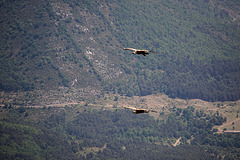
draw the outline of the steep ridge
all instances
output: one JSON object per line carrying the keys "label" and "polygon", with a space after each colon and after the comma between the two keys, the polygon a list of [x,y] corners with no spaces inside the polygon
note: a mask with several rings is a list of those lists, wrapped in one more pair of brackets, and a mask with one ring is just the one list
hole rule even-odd
{"label": "steep ridge", "polygon": [[[93,92],[98,95],[102,92],[114,92],[129,96],[138,95],[142,96],[152,94],[156,92],[163,92],[173,98],[177,97],[186,99],[195,98],[211,101],[238,100],[240,96],[239,73],[240,69],[239,62],[239,40],[240,36],[239,19],[239,2],[233,0],[228,3],[216,0],[199,2],[188,0],[174,2],[170,1],[133,1],[125,0],[120,2],[116,0],[111,1],[105,0],[96,1],[58,0],[43,0],[41,1],[4,1],[0,2],[1,12],[0,54],[1,68],[0,87],[1,91],[53,91],[66,93],[70,91],[79,94],[85,92],[89,94]],[[146,57],[133,55],[121,50],[118,46],[130,47],[142,49],[155,50],[158,54],[153,54]]]}

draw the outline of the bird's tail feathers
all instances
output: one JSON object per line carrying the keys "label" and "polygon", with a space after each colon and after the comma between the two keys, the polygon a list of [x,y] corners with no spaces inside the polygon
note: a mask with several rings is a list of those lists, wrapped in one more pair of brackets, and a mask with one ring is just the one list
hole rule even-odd
{"label": "bird's tail feathers", "polygon": [[119,47],[119,48],[124,49],[126,49],[124,47],[120,46]]}
{"label": "bird's tail feathers", "polygon": [[158,113],[157,111],[153,110],[149,110],[149,112],[153,112]]}
{"label": "bird's tail feathers", "polygon": [[148,52],[156,53],[158,52],[156,52],[151,50]]}

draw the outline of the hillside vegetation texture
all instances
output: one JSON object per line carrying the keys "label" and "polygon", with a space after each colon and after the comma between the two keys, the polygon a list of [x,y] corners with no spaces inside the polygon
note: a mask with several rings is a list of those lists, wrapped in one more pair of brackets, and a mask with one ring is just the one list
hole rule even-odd
{"label": "hillside vegetation texture", "polygon": [[[195,98],[211,101],[239,100],[240,95],[240,62],[240,40],[240,27],[239,10],[240,2],[236,0],[225,1],[215,0],[194,1],[190,0],[167,1],[123,0],[97,0],[93,1],[83,0],[28,0],[0,1],[1,14],[0,19],[0,90],[5,92],[14,91],[55,90],[61,87],[80,89],[87,89],[96,93],[106,92],[112,92],[129,96],[137,95],[142,96],[152,94],[156,92],[163,92],[173,98],[177,97],[186,99]],[[119,46],[152,50],[156,52],[147,56],[133,55],[129,52],[121,50]]]}
{"label": "hillside vegetation texture", "polygon": [[[74,106],[62,108],[51,108],[33,109],[21,107],[19,108],[14,108],[10,106],[1,107],[0,110],[1,119],[0,124],[0,158],[4,159],[92,159],[159,159],[178,160],[189,159],[198,160],[229,159],[233,160],[240,158],[239,150],[240,138],[240,134],[212,134],[218,130],[214,129],[214,125],[220,125],[226,121],[224,117],[216,113],[210,115],[200,111],[195,111],[193,107],[189,107],[184,109],[174,107],[169,109],[173,111],[167,115],[159,115],[165,120],[155,120],[147,114],[141,115],[137,115],[133,114],[127,110],[117,109],[110,111],[106,110],[92,109],[94,107],[88,106],[74,105]],[[173,146],[177,139],[181,145]]]}
{"label": "hillside vegetation texture", "polygon": [[[123,160],[130,159],[136,160],[147,159],[182,160],[186,159],[197,160],[233,160],[240,159],[240,134],[222,132],[228,130],[236,131],[239,127],[239,112],[240,84],[240,0],[235,0],[0,0],[0,159],[32,160],[75,159],[90,159],[94,160],[119,159]],[[126,105],[148,109],[156,109],[158,113],[143,114],[137,115],[130,110],[125,110],[121,107]],[[121,49],[121,47],[151,50],[155,52],[145,56],[131,54],[131,51]],[[208,108],[206,101],[218,101],[213,106]],[[158,100],[154,95],[162,95]],[[202,99],[197,102],[189,99]],[[171,101],[173,97],[177,101]]]}

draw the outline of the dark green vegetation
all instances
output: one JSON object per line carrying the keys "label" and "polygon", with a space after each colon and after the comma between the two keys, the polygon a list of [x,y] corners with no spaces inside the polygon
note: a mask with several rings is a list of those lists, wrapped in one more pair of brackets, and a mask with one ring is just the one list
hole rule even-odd
{"label": "dark green vegetation", "polygon": [[[240,158],[239,152],[240,148],[240,134],[213,134],[212,130],[214,125],[221,124],[225,121],[223,117],[217,113],[211,115],[207,115],[202,111],[195,111],[191,106],[186,109],[173,108],[171,113],[165,116],[166,120],[154,120],[149,114],[137,115],[122,109],[113,111],[99,110],[93,109],[91,112],[90,107],[79,106],[60,108],[48,108],[38,109],[14,108],[8,107],[1,107],[0,138],[0,158],[3,159],[96,159],[106,159],[110,158],[117,159],[210,159],[217,159],[217,157],[226,157],[223,159],[236,159]],[[174,143],[181,136],[181,145],[174,147],[170,145]]]}
{"label": "dark green vegetation", "polygon": [[[159,92],[163,92],[173,98],[178,97],[186,99],[198,98],[210,101],[238,100],[240,96],[240,40],[240,23],[239,14],[240,0],[224,0],[180,0],[176,1],[158,0],[66,0],[1,0],[0,5],[0,91],[4,91],[4,101],[7,105],[0,110],[0,159],[157,159],[230,159],[240,159],[240,138],[238,134],[212,134],[217,131],[212,127],[223,123],[227,120],[217,113],[208,116],[202,111],[195,111],[190,107],[186,109],[173,108],[169,115],[162,112],[159,116],[160,120],[155,120],[147,114],[135,115],[123,110],[110,111],[93,109],[89,106],[81,106],[58,108],[31,109],[22,107],[13,109],[13,105],[24,105],[29,102],[38,105],[43,103],[58,102],[82,101],[89,92],[90,96],[108,92],[113,92],[131,97],[135,95],[143,96]],[[158,53],[145,56],[132,55],[122,50],[118,46],[152,50]],[[171,145],[180,138],[181,145],[175,147]],[[8,92],[18,92],[12,94],[15,99],[8,99]],[[43,102],[39,102],[38,97],[43,97]],[[16,103],[17,98],[22,100],[22,103]],[[22,94],[17,91],[29,91]],[[47,91],[48,95],[41,95]],[[119,101],[117,96],[114,101]]]}
{"label": "dark green vegetation", "polygon": [[[239,12],[240,2],[236,0],[225,1],[221,0],[180,0],[176,1],[156,0],[147,1],[143,0],[7,0],[1,0],[0,5],[0,91],[28,91],[23,98],[19,95],[23,102],[17,104],[15,99],[7,99],[8,95],[4,95],[6,105],[0,109],[0,159],[127,159],[223,159],[240,159],[240,139],[239,134],[212,134],[217,131],[212,126],[223,124],[227,120],[217,113],[208,116],[202,111],[195,111],[190,107],[186,109],[172,108],[170,114],[161,113],[157,121],[147,114],[135,115],[130,112],[118,109],[111,111],[93,109],[89,106],[79,106],[60,108],[31,109],[22,107],[16,108],[6,103],[24,106],[26,102],[37,101],[37,96],[47,90],[51,90],[45,103],[53,101],[77,101],[84,99],[84,93],[97,94],[107,92],[113,92],[129,96],[138,95],[142,96],[152,94],[156,92],[163,92],[174,98],[198,98],[210,101],[219,100],[238,100],[240,96],[240,50],[240,25]],[[122,50],[118,46],[152,50],[159,53],[145,56],[132,55]],[[56,90],[61,92],[74,90],[79,97],[68,94],[69,100],[65,93],[55,95],[65,95],[53,97]],[[179,137],[181,145],[172,146]],[[119,101],[117,96],[114,101]]]}
{"label": "dark green vegetation", "polygon": [[[173,3],[172,1],[151,1],[147,2],[139,1],[123,2],[113,12],[113,20],[117,28],[113,32],[118,41],[124,46],[130,46],[136,48],[147,48],[159,52],[160,54],[148,56],[147,58],[143,57],[131,58],[124,59],[125,62],[131,65],[125,68],[133,67],[133,72],[129,72],[131,78],[131,83],[135,83],[129,90],[136,94],[144,95],[151,94],[155,91],[167,93],[170,97],[191,98],[200,98],[206,100],[234,100],[239,99],[239,74],[240,68],[239,45],[240,35],[239,18],[237,22],[233,21],[233,13],[239,9],[235,7],[240,5],[237,1],[226,2],[218,1],[201,1],[181,0]],[[122,84],[119,91],[127,91]]]}
{"label": "dark green vegetation", "polygon": [[[1,1],[0,4],[1,9],[0,24],[1,25],[0,34],[0,91],[25,91],[43,89],[55,89],[60,86],[69,87],[71,84],[68,77],[69,73],[61,66],[66,65],[68,69],[72,66],[78,70],[82,70],[77,73],[85,75],[80,79],[84,87],[86,84],[82,81],[87,79],[86,77],[97,79],[96,72],[88,59],[84,55],[80,54],[81,50],[74,40],[71,34],[69,34],[66,27],[67,21],[60,22],[56,25],[57,18],[49,1],[36,1],[14,0],[12,1]],[[86,64],[89,66],[89,72],[80,69]]]}
{"label": "dark green vegetation", "polygon": [[[165,0],[161,1],[155,0],[148,1],[142,0],[110,0],[89,1],[85,0],[26,0],[0,1],[0,91],[19,91],[56,89],[60,86],[72,87],[72,81],[77,80],[73,87],[78,89],[89,86],[104,91],[116,92],[130,96],[137,95],[147,95],[157,92],[163,92],[172,97],[189,98],[198,98],[210,101],[218,100],[222,101],[229,100],[238,100],[240,96],[240,71],[240,59],[239,54],[240,39],[239,0],[224,1],[220,0],[205,1],[185,0],[171,1]],[[159,53],[150,55],[146,57],[132,55],[115,46],[128,47],[153,50]]]}

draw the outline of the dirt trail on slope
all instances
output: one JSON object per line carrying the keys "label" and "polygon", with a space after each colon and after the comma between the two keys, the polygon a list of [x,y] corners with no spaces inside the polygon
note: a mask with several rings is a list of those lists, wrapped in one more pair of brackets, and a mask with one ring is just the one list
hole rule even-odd
{"label": "dirt trail on slope", "polygon": [[218,131],[217,133],[221,133],[223,129],[224,128],[228,125],[231,125],[234,121],[234,123],[238,121],[240,121],[240,118],[238,118],[236,119],[231,121],[223,124],[221,126],[217,127]]}
{"label": "dirt trail on slope", "polygon": [[180,144],[180,141],[182,137],[180,137],[180,139],[179,137],[173,145],[174,147]]}
{"label": "dirt trail on slope", "polygon": [[[31,108],[37,108],[52,107],[64,107],[70,105],[76,105],[80,104],[81,105],[85,104],[85,102],[79,102],[81,103],[74,102],[70,102],[72,103],[62,103],[56,104],[42,105],[34,105],[30,106],[32,105],[28,106],[26,106],[24,107]],[[13,106],[18,107],[19,107],[21,106],[15,105]],[[3,104],[2,106],[4,106]]]}

